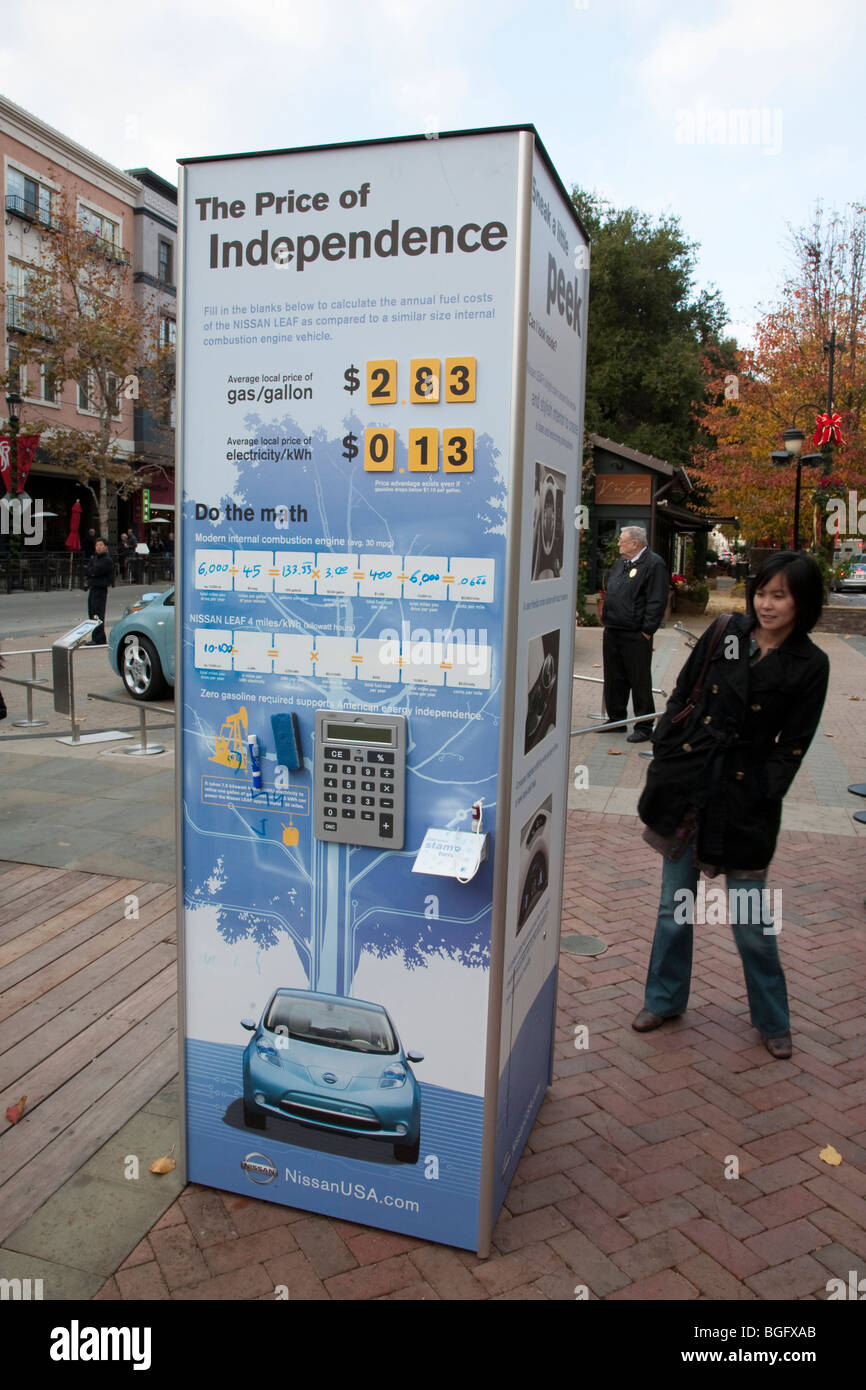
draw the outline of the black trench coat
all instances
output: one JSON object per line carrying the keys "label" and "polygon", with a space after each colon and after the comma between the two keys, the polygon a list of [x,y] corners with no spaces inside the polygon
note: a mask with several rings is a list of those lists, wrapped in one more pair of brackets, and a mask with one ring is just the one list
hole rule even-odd
{"label": "black trench coat", "polygon": [[755,621],[746,615],[733,616],[708,670],[699,709],[680,727],[670,721],[686,704],[699,675],[711,638],[711,628],[701,637],[679,675],[676,688],[653,732],[654,755],[637,809],[641,819],[658,835],[673,836],[690,805],[700,812],[696,856],[703,863],[727,869],[760,870],[768,866],[774,854],[781,818],[781,804],[818,727],[829,681],[829,658],[806,636],[791,635],[778,649],[751,663],[748,638]]}

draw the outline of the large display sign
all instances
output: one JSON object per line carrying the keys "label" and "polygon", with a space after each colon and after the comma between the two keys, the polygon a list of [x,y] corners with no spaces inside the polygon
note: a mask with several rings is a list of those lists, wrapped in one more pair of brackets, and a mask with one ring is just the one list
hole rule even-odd
{"label": "large display sign", "polygon": [[549,1077],[559,928],[574,617],[588,279],[587,240],[531,128],[184,162],[180,457],[182,466],[181,831],[187,1173],[193,1181],[483,1251]]}

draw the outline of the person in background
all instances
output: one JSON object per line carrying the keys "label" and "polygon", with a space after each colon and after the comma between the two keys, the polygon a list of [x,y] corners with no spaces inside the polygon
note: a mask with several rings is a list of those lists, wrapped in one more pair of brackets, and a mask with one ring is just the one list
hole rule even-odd
{"label": "person in background", "polygon": [[100,624],[93,632],[90,645],[105,645],[107,640],[104,625],[108,588],[113,587],[115,574],[114,565],[104,540],[100,538],[95,541],[94,554],[87,563],[86,574],[88,585],[88,618],[97,618]]}
{"label": "person in background", "polygon": [[[774,925],[765,884],[781,824],[782,803],[818,727],[829,679],[829,658],[807,637],[822,612],[824,582],[815,560],[801,552],[775,553],[748,586],[748,613],[731,617],[723,634],[713,625],[701,637],[679,675],[675,690],[653,734],[654,751],[637,811],[647,827],[643,837],[664,856],[660,902],[646,984],[644,1007],[632,1021],[635,1031],[649,1032],[686,1010],[689,995],[697,887],[700,872],[727,875],[727,915],[743,965],[751,1021],[774,1059],[788,1059],[792,1053],[788,999],[777,939],[781,923]],[[676,724],[679,715],[691,707],[687,718]]]}
{"label": "person in background", "polygon": [[[612,566],[606,588],[603,613],[603,665],[605,706],[608,723],[626,719],[628,699],[631,693],[635,716],[654,713],[651,678],[653,636],[663,621],[670,585],[670,577],[662,558],[648,548],[645,529],[629,525],[621,530],[619,543],[620,559]],[[652,721],[636,724],[627,741],[634,743],[650,740]]]}
{"label": "person in background", "polygon": [[131,583],[136,562],[136,542],[134,538],[134,533],[131,531],[126,534],[122,559],[124,576],[127,583]]}
{"label": "person in background", "polygon": [[94,529],[90,528],[81,539],[81,547],[85,560],[88,560],[94,555],[96,535]]}

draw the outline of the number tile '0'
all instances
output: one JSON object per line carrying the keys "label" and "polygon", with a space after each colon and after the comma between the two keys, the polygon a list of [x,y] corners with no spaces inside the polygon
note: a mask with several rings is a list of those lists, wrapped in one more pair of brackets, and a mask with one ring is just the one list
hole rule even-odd
{"label": "number tile '0'", "polygon": [[395,428],[366,428],[365,432],[364,471],[379,472],[393,472],[395,467],[395,448],[396,432]]}

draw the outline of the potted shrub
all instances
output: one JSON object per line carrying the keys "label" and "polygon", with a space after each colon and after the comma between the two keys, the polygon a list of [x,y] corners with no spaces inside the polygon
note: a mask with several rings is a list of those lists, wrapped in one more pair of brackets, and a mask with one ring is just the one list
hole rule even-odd
{"label": "potted shrub", "polygon": [[690,580],[681,574],[676,574],[671,577],[674,590],[674,598],[673,611],[685,615],[695,616],[704,613],[708,605],[709,593],[708,584],[704,581],[694,579]]}

